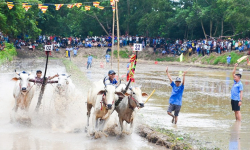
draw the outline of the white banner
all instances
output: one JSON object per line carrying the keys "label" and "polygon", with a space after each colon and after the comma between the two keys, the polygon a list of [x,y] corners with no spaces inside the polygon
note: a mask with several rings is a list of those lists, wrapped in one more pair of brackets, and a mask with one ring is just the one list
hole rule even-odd
{"label": "white banner", "polygon": [[52,51],[53,50],[53,46],[51,45],[45,45],[45,51]]}
{"label": "white banner", "polygon": [[133,50],[136,51],[142,51],[142,44],[140,44],[134,43]]}

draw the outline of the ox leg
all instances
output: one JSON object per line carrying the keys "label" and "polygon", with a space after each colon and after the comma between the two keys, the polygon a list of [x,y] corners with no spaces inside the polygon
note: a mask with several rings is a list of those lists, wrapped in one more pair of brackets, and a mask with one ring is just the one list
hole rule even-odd
{"label": "ox leg", "polygon": [[92,107],[92,105],[91,104],[87,104],[87,126],[89,126],[89,120]]}
{"label": "ox leg", "polygon": [[17,112],[18,108],[18,104],[16,102],[16,104],[13,109],[14,109],[15,112]]}
{"label": "ox leg", "polygon": [[120,117],[119,120],[119,121],[121,129],[121,134],[123,131],[123,121]]}
{"label": "ox leg", "polygon": [[87,126],[85,128],[85,132],[87,132],[89,127],[89,123],[90,115],[92,107],[92,105],[91,104],[87,104]]}
{"label": "ox leg", "polygon": [[130,134],[132,134],[133,130],[133,119],[131,119],[130,128]]}
{"label": "ox leg", "polygon": [[103,125],[104,127],[105,120],[101,119],[100,120],[99,131],[102,131],[103,129]]}

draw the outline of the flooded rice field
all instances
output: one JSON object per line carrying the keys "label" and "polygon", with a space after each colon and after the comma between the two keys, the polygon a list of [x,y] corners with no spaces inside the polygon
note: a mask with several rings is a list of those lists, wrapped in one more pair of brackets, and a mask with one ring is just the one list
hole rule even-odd
{"label": "flooded rice field", "polygon": [[[159,65],[144,63],[146,62],[137,62],[135,77],[137,85],[142,85],[142,90],[150,94],[155,88],[156,91],[144,108],[139,111],[138,118],[144,123],[157,128],[162,128],[174,130],[177,133],[183,134],[186,133],[194,139],[199,140],[197,146],[202,145],[201,147],[216,148],[233,150],[240,149],[250,149],[250,91],[250,71],[243,71],[242,83],[244,87],[243,98],[243,103],[241,108],[242,118],[241,124],[235,122],[234,112],[232,112],[231,107],[230,91],[233,84],[232,70],[223,70],[192,67],[186,75],[185,88],[183,96],[183,102],[177,126],[171,123],[172,118],[167,114],[167,110],[169,103],[169,99],[171,92],[171,86],[165,71],[167,65],[157,64]],[[85,65],[82,70],[87,72],[87,76],[90,80],[94,81],[104,77],[107,73],[107,69],[101,69],[98,61],[94,67],[86,71]],[[172,77],[174,79],[180,74],[190,68],[186,66],[169,65],[169,70]],[[120,76],[125,75],[127,63],[120,63]],[[113,64],[116,71],[117,64]],[[106,66],[106,68],[110,68],[110,66]]]}
{"label": "flooded rice field", "polygon": [[[168,102],[171,91],[170,83],[165,72],[166,66],[160,64],[156,65],[138,61],[136,69],[136,85],[142,85],[142,91],[147,92],[149,95],[155,88],[156,91],[144,108],[139,110],[137,116],[137,123],[143,123],[158,128],[170,129],[180,134],[189,134],[192,138],[200,141],[203,146],[210,147],[218,147],[224,150],[249,149],[250,147],[250,85],[250,72],[244,71],[242,81],[244,87],[243,102],[241,109],[242,119],[242,123],[235,123],[234,113],[231,111],[230,94],[231,87],[233,83],[232,74],[232,70],[223,70],[193,67],[189,71],[186,76],[185,90],[183,96],[183,102],[177,126],[171,123],[171,117],[167,115]],[[43,59],[27,59],[24,61],[16,61],[8,66],[1,67],[0,80],[1,85],[0,88],[0,149],[22,150],[31,149],[47,150],[70,149],[84,149],[88,150],[95,149],[140,149],[165,149],[164,147],[160,147],[149,143],[144,139],[135,133],[123,137],[115,136],[110,136],[106,138],[94,139],[83,131],[86,124],[86,90],[90,85],[82,85],[82,88],[77,86],[77,91],[72,101],[68,103],[68,107],[66,111],[66,116],[62,117],[55,112],[54,105],[53,96],[55,85],[47,85],[41,107],[38,113],[35,112],[39,89],[37,89],[29,110],[29,115],[32,121],[32,126],[27,126],[17,123],[10,123],[10,118],[14,104],[13,91],[14,83],[11,78],[15,77],[14,69],[21,71],[25,70],[34,73],[39,69],[43,70],[45,62]],[[94,62],[92,68],[87,70],[84,62],[76,62],[81,70],[91,82],[100,80],[104,78],[111,67],[106,64],[104,68],[100,68],[100,62]],[[49,65],[47,75],[51,76],[57,73],[66,73],[66,69],[60,60],[49,60]],[[169,65],[169,70],[173,80],[182,72],[189,68],[185,66]],[[120,76],[126,75],[126,63],[120,63]],[[117,64],[114,64],[114,70],[117,71]],[[115,123],[117,119],[113,119],[110,123]]]}
{"label": "flooded rice field", "polygon": [[[35,59],[28,59],[21,61],[15,61],[7,66],[6,65],[1,67],[0,80],[1,85],[0,88],[1,93],[0,96],[0,150],[70,150],[96,150],[119,149],[123,150],[132,149],[144,150],[157,149],[166,149],[163,147],[157,146],[148,142],[135,133],[125,136],[110,136],[106,138],[95,139],[91,136],[87,135],[84,131],[86,124],[86,91],[83,91],[90,85],[81,85],[85,88],[77,88],[76,93],[73,97],[73,100],[67,103],[68,107],[67,110],[63,110],[64,116],[58,115],[55,110],[54,94],[55,85],[47,85],[44,94],[41,106],[38,113],[35,110],[39,92],[39,88],[37,88],[29,109],[29,115],[31,119],[31,125],[24,125],[18,122],[10,122],[10,119],[13,112],[12,110],[14,105],[13,91],[15,82],[10,80],[16,76],[14,72],[15,69],[20,72],[24,70],[33,74],[39,69],[44,70],[45,60],[41,59],[33,60]],[[49,60],[49,66],[47,72],[47,76],[52,76],[58,73],[61,74],[67,72],[63,64],[60,60]],[[18,112],[20,116],[22,112]]]}

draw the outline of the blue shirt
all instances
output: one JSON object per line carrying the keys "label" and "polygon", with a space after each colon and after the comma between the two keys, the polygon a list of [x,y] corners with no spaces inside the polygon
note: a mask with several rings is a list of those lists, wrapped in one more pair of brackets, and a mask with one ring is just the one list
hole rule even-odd
{"label": "blue shirt", "polygon": [[75,56],[76,54],[77,56],[77,50],[75,49],[73,51]]}
{"label": "blue shirt", "polygon": [[106,55],[105,57],[107,61],[108,60],[110,59],[110,55]]}
{"label": "blue shirt", "polygon": [[231,90],[231,99],[233,100],[240,101],[240,91],[243,91],[243,85],[240,80],[239,82],[234,81],[234,84]]}
{"label": "blue shirt", "polygon": [[172,80],[172,83],[170,84],[172,87],[172,91],[169,101],[170,104],[180,105],[181,107],[182,103],[182,97],[184,89],[184,85],[182,83],[178,88],[176,85]]}
{"label": "blue shirt", "polygon": [[94,57],[90,56],[89,55],[87,62],[92,63],[92,58]]}
{"label": "blue shirt", "polygon": [[[112,82],[108,76],[104,78],[104,84],[111,83],[109,84],[116,85],[117,84],[117,80],[114,78]],[[108,81],[110,82],[105,82]]]}
{"label": "blue shirt", "polygon": [[227,59],[227,63],[230,63],[231,59],[232,58],[228,56]]}

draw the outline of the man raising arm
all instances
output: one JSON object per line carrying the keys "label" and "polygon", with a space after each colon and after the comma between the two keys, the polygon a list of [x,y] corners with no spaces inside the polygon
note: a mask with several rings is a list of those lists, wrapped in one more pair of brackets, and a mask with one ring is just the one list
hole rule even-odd
{"label": "man raising arm", "polygon": [[237,66],[238,66],[237,62],[234,67],[234,69],[232,73],[234,80],[234,84],[231,90],[231,101],[232,111],[236,112],[235,113],[236,122],[237,121],[241,121],[241,118],[240,107],[242,103],[243,93],[243,85],[240,80],[242,75],[240,74],[235,74]]}
{"label": "man raising arm", "polygon": [[[188,71],[184,72],[183,77],[183,82],[181,85],[181,79],[178,77],[176,78],[175,83],[173,82],[172,78],[169,73],[168,71],[168,67],[167,66],[166,72],[169,79],[171,83],[172,91],[169,101],[168,114],[169,115],[173,117],[172,122],[173,123],[177,124],[178,119],[178,115],[180,111],[182,103],[182,97],[184,89],[185,77],[185,75],[187,72]],[[174,111],[174,115],[173,116],[172,111]]]}

